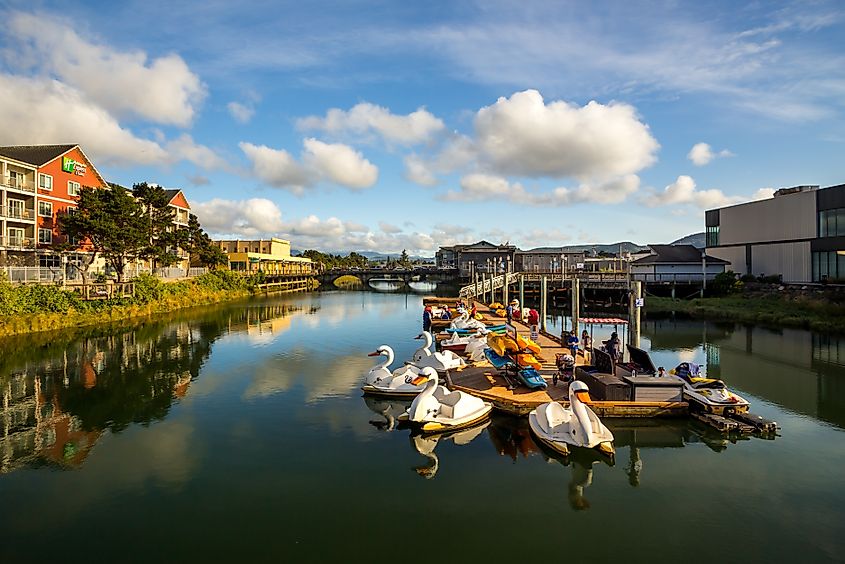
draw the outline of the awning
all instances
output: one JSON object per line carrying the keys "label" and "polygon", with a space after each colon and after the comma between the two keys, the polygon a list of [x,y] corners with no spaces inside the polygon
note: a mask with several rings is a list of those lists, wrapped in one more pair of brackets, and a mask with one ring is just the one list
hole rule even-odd
{"label": "awning", "polygon": [[591,317],[589,318],[579,318],[579,323],[590,324],[602,324],[615,325],[626,324],[629,322],[623,319],[617,318],[595,318]]}

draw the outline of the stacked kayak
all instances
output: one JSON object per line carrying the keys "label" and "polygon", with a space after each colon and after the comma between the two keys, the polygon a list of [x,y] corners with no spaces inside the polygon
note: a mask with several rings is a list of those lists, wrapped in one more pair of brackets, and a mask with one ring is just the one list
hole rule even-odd
{"label": "stacked kayak", "polygon": [[490,334],[487,338],[489,348],[484,351],[485,357],[497,370],[514,372],[521,383],[530,389],[545,389],[547,385],[546,381],[538,371],[540,364],[533,354],[522,352],[514,339],[505,336]]}

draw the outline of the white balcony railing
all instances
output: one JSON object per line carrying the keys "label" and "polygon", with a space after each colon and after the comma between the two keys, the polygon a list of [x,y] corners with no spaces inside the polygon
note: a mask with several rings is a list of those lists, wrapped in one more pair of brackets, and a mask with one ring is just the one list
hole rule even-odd
{"label": "white balcony railing", "polygon": [[34,239],[26,237],[6,237],[0,236],[0,246],[9,249],[31,249],[35,247]]}
{"label": "white balcony railing", "polygon": [[4,207],[0,206],[0,216],[6,217],[12,219],[16,219],[24,221],[34,221],[36,217],[34,208],[26,208],[6,206]]}
{"label": "white balcony railing", "polygon": [[6,179],[4,180],[0,179],[0,188],[12,189],[24,192],[35,193],[35,186],[34,182],[30,183],[24,181],[20,181],[16,179]]}

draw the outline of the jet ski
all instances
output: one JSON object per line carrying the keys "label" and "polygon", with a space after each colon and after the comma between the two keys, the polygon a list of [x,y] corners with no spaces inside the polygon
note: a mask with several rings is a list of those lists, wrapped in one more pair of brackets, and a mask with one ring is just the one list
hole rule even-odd
{"label": "jet ski", "polygon": [[685,399],[689,402],[691,407],[697,407],[711,413],[722,414],[726,411],[733,412],[746,412],[749,407],[748,401],[727,389],[726,385],[722,380],[706,378],[701,375],[701,367],[695,363],[683,362],[669,372],[684,382],[683,394]]}

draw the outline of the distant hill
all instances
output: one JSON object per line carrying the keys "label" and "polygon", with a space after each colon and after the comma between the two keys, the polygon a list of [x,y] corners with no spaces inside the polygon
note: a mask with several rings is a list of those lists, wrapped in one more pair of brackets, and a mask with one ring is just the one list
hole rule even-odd
{"label": "distant hill", "polygon": [[705,232],[700,232],[698,233],[690,234],[671,243],[673,245],[692,245],[697,248],[701,249],[706,246],[706,236]]}
{"label": "distant hill", "polygon": [[624,242],[609,244],[599,244],[591,245],[587,244],[577,245],[568,245],[557,247],[542,247],[530,249],[532,251],[548,251],[566,253],[566,252],[573,253],[584,252],[590,254],[594,251],[597,253],[610,253],[615,254],[620,252],[620,246],[623,253],[629,252],[634,253],[646,249],[646,246],[626,241]]}

